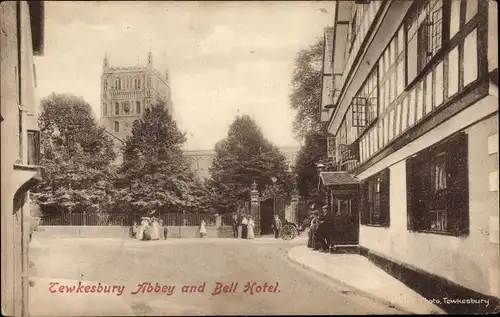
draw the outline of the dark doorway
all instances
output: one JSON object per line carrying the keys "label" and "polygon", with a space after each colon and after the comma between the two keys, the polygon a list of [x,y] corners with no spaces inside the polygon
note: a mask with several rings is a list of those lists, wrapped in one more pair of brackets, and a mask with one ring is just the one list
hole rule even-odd
{"label": "dark doorway", "polygon": [[354,193],[346,194],[336,194],[334,191],[331,196],[332,217],[334,225],[332,237],[333,242],[337,244],[359,244],[359,227],[358,204],[358,195]]}
{"label": "dark doorway", "polygon": [[273,200],[271,197],[270,199],[264,200],[260,202],[260,225],[261,235],[269,234],[273,233],[272,225],[273,221]]}

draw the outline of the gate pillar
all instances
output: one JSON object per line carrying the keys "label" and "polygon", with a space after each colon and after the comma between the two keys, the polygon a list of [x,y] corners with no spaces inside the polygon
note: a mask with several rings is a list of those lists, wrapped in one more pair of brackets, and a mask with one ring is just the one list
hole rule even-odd
{"label": "gate pillar", "polygon": [[257,189],[257,185],[254,180],[251,188],[250,195],[250,213],[252,216],[256,225],[255,231],[255,235],[261,236],[260,235],[260,207],[259,192]]}
{"label": "gate pillar", "polygon": [[291,222],[298,224],[298,202],[299,198],[298,191],[296,190],[294,190],[291,195]]}

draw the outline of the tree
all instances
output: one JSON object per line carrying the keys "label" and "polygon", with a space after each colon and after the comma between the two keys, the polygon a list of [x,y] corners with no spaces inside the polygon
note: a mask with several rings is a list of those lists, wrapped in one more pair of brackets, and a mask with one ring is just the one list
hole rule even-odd
{"label": "tree", "polygon": [[181,133],[170,115],[164,102],[160,101],[151,107],[145,109],[143,117],[133,123],[131,136],[127,137],[123,148],[123,162],[120,168],[116,184],[121,201],[129,203],[134,206],[136,210],[143,211],[153,208],[165,208],[171,211],[184,211],[193,209],[200,206],[204,191],[200,182],[196,181],[187,159],[182,153],[181,146],[186,140],[185,135]]}
{"label": "tree", "polygon": [[310,131],[305,138],[305,144],[298,152],[295,165],[295,173],[297,174],[297,178],[299,194],[308,205],[315,204],[322,204],[322,198],[318,189],[319,181],[319,177],[316,164],[322,161],[326,161],[326,155],[327,151],[326,146],[326,139],[323,133],[316,131]]}
{"label": "tree", "polygon": [[111,162],[115,159],[115,154],[112,149],[112,142],[106,135],[104,128],[99,126],[90,106],[83,98],[68,94],[53,94],[41,100],[41,112],[38,120],[41,136],[42,165],[45,169],[46,174],[42,183],[33,190],[32,195],[34,201],[47,209],[49,206],[61,211],[75,210],[96,211],[107,201],[112,190],[111,179],[112,175]]}
{"label": "tree", "polygon": [[289,194],[293,187],[292,177],[288,170],[285,157],[278,148],[268,141],[252,118],[247,115],[237,117],[230,127],[226,138],[221,140],[216,144],[214,161],[209,169],[211,176],[208,183],[213,198],[212,202],[216,210],[221,213],[234,211],[241,202],[248,201],[251,185],[255,181],[260,191],[268,190],[272,177],[276,177],[279,190],[283,193]]}
{"label": "tree", "polygon": [[324,44],[322,39],[318,39],[316,43],[298,52],[295,62],[295,68],[293,73],[291,82],[292,92],[289,97],[291,108],[297,111],[293,124],[293,131],[301,139],[305,137],[309,131],[316,130],[319,116],[318,109],[322,98],[321,91],[322,71],[321,71],[323,55],[323,48]]}

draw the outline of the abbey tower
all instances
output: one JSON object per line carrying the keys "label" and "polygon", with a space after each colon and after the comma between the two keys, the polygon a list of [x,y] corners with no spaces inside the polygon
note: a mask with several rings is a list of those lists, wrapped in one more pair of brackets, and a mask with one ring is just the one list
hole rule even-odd
{"label": "abbey tower", "polygon": [[133,122],[142,116],[144,109],[159,100],[164,100],[171,114],[172,114],[172,107],[170,86],[167,71],[164,76],[158,71],[153,68],[153,54],[149,52],[147,58],[147,66],[121,67],[110,67],[107,55],[103,62],[103,72],[101,78],[101,114],[100,122],[112,136],[114,136],[118,142],[123,141],[131,132]]}

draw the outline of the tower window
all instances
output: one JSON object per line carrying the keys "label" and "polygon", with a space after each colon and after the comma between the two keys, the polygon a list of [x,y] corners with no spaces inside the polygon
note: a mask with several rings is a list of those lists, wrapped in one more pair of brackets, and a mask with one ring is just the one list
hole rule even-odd
{"label": "tower window", "polygon": [[136,101],[136,112],[137,114],[141,114],[141,103],[140,101]]}
{"label": "tower window", "polygon": [[124,102],[123,105],[123,113],[125,114],[129,114],[130,112],[130,106],[128,102]]}
{"label": "tower window", "polygon": [[108,112],[107,105],[107,103],[103,103],[103,108],[102,113],[103,111],[103,116],[106,116]]}
{"label": "tower window", "polygon": [[115,80],[115,89],[118,90],[120,89],[120,80],[121,79],[117,78]]}
{"label": "tower window", "polygon": [[119,104],[117,101],[115,104],[115,115],[119,115],[120,111],[119,113]]}
{"label": "tower window", "polygon": [[134,78],[134,89],[138,89],[139,87],[138,79],[136,78]]}
{"label": "tower window", "polygon": [[119,132],[120,126],[119,122],[117,121],[115,121],[114,124],[114,132]]}

